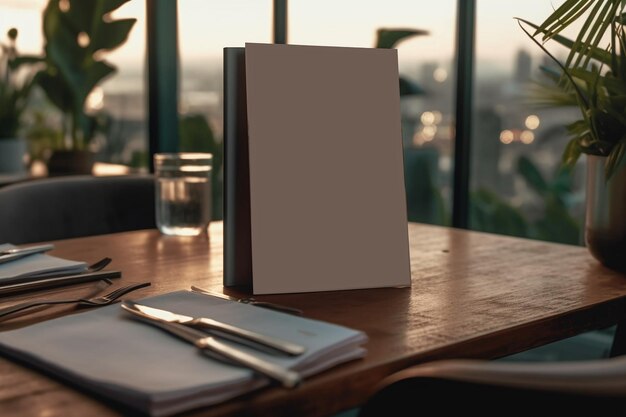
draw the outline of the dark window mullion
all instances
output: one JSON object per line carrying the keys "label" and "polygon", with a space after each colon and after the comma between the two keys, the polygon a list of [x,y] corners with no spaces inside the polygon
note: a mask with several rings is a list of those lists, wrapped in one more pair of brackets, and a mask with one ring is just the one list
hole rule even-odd
{"label": "dark window mullion", "polygon": [[153,169],[152,155],[158,152],[178,152],[178,43],[177,20],[177,1],[146,0],[147,12],[147,48],[148,100],[148,128],[150,163],[151,172]]}
{"label": "dark window mullion", "polygon": [[456,95],[454,166],[452,226],[460,228],[468,228],[469,210],[470,163],[471,159],[470,148],[472,120],[473,84],[473,74],[476,0],[458,0],[458,11],[456,53],[457,62]]}
{"label": "dark window mullion", "polygon": [[287,44],[287,28],[288,20],[287,16],[288,4],[288,0],[273,0],[274,7],[273,12],[273,36],[274,34],[273,42],[277,44]]}

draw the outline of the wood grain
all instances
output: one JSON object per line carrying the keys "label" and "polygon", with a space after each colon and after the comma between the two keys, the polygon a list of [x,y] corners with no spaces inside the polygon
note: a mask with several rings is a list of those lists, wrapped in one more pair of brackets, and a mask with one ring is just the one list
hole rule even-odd
{"label": "wood grain", "polygon": [[[219,405],[190,412],[194,416],[270,415],[275,416],[322,416],[356,406],[364,401],[381,378],[408,366],[430,360],[446,358],[494,358],[514,353],[592,329],[602,328],[626,319],[626,277],[601,266],[582,248],[411,223],[410,227],[412,287],[265,296],[257,298],[303,309],[306,316],[364,330],[369,336],[367,357],[338,367],[309,379],[299,388],[293,391],[271,388]],[[105,256],[113,257],[111,268],[121,269],[124,277],[115,285],[150,280],[153,286],[135,294],[140,297],[188,288],[197,285],[238,296],[243,294],[222,287],[222,223],[211,225],[210,240],[166,237],[153,230],[59,241],[53,255],[91,262]],[[39,416],[117,416],[128,411],[23,366],[0,358],[0,415]],[[61,307],[0,323],[0,330],[6,330],[77,311]],[[41,293],[0,299],[0,307],[25,299],[40,297]],[[88,284],[64,293],[75,295],[88,291]]]}

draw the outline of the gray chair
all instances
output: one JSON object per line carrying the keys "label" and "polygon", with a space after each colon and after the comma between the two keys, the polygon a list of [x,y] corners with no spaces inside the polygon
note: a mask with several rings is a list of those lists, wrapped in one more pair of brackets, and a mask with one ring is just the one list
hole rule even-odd
{"label": "gray chair", "polygon": [[626,357],[621,357],[591,361],[547,363],[514,363],[472,360],[450,360],[427,363],[400,371],[385,379],[364,406],[360,410],[359,417],[390,416],[610,416],[626,416]]}
{"label": "gray chair", "polygon": [[8,186],[0,189],[0,243],[20,244],[151,228],[155,228],[154,197],[154,180],[152,176],[123,176],[105,177],[83,176],[67,176],[29,181]]}

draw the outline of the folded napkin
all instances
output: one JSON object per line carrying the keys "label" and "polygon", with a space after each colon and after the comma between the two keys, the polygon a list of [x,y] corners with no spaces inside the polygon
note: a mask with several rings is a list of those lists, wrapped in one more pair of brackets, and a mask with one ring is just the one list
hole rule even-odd
{"label": "folded napkin", "polygon": [[[64,259],[44,254],[33,254],[23,258],[0,264],[0,285],[11,284],[28,281],[29,279],[40,278],[61,274],[66,274],[68,275],[85,271],[87,268],[87,263]],[[17,247],[10,244],[0,244],[0,250],[5,250]]]}
{"label": "folded napkin", "polygon": [[[205,405],[218,403],[267,385],[270,381],[245,368],[226,364],[203,355],[191,345],[155,327],[134,319],[117,304],[85,313],[64,317],[16,330],[0,333],[0,353],[25,361],[39,368],[108,398],[154,416],[165,416]],[[307,352],[297,357],[274,355],[230,342],[224,342],[270,361],[300,372],[305,378],[343,362],[363,357],[366,351],[360,346],[368,339],[363,332],[331,324],[209,296],[183,291],[140,300],[143,304],[187,315],[208,317],[307,346]]]}

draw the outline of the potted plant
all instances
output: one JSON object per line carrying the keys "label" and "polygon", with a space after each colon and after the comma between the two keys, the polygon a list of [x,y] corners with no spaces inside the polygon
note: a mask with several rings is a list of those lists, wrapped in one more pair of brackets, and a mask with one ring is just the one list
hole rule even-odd
{"label": "potted plant", "polygon": [[[581,113],[580,119],[566,126],[572,137],[563,154],[563,162],[567,165],[574,165],[582,153],[587,154],[587,207],[585,227],[585,239],[590,252],[605,265],[626,272],[626,155],[626,34],[623,27],[626,23],[625,4],[622,0],[567,0],[539,25],[518,18],[523,31],[556,63],[558,70],[542,69],[553,83],[551,88],[544,88],[540,94],[544,103],[560,106],[567,105],[579,106]],[[565,62],[561,63],[543,46],[551,40],[569,49]],[[563,35],[565,30],[580,22],[580,29],[573,40]],[[528,25],[535,29],[532,34],[526,29]]]}
{"label": "potted plant", "polygon": [[27,151],[27,144],[25,139],[19,136],[20,132],[22,115],[26,107],[32,84],[32,78],[28,77],[20,82],[16,73],[18,65],[18,55],[16,47],[16,41],[18,34],[17,29],[11,28],[7,34],[9,40],[7,44],[0,43],[0,170],[0,174],[26,174],[26,165],[24,161]]}
{"label": "potted plant", "polygon": [[121,46],[126,40],[137,19],[114,19],[109,15],[129,0],[50,0],[43,13],[44,56],[39,58],[44,64],[44,69],[37,75],[37,84],[44,90],[49,100],[63,113],[63,148],[54,150],[48,164],[50,174],[90,173],[95,156],[89,147],[98,127],[99,116],[91,112],[86,107],[88,97],[101,82],[115,73],[116,67],[103,59],[104,54]]}

